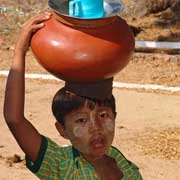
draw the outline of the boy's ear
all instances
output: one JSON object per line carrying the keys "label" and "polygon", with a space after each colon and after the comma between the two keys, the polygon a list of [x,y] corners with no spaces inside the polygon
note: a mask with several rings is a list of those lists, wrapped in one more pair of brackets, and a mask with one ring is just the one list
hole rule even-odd
{"label": "boy's ear", "polygon": [[62,124],[61,126],[61,122],[60,124],[57,120],[55,124],[57,131],[58,129],[59,134],[66,139],[68,139],[68,136],[66,134],[65,128]]}

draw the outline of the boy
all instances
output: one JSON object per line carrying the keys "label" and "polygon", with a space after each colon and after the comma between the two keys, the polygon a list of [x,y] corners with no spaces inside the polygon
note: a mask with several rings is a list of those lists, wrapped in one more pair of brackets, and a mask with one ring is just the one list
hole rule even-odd
{"label": "boy", "polygon": [[[43,22],[49,19],[51,15],[50,13],[43,13],[32,18],[23,25],[20,35],[15,48],[14,56],[7,83],[4,106],[4,116],[7,124],[19,145],[26,155],[27,167],[42,180],[69,180],[73,179],[80,180],[141,180],[142,178],[136,166],[127,160],[125,158],[117,149],[111,146],[114,137],[115,121],[116,112],[115,111],[115,101],[111,91],[112,91],[112,79],[103,81],[94,87],[99,88],[100,85],[104,93],[107,88],[107,94],[101,96],[102,92],[100,92],[97,97],[95,92],[94,95],[88,92],[89,87],[85,89],[85,96],[80,90],[78,85],[66,83],[65,87],[58,91],[53,99],[52,108],[53,113],[57,121],[55,124],[57,129],[62,136],[70,140],[73,146],[65,147],[61,147],[57,145],[49,139],[39,134],[35,128],[24,116],[24,98],[25,80],[24,76],[25,72],[25,57],[32,34],[44,26]],[[80,96],[82,93],[85,97]]]}

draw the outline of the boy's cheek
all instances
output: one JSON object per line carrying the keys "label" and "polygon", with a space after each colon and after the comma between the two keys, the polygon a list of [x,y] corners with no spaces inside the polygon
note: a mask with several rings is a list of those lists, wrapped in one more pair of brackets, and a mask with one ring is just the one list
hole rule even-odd
{"label": "boy's cheek", "polygon": [[88,133],[88,129],[87,127],[77,126],[73,126],[75,127],[71,127],[71,128],[66,130],[67,135],[68,133],[68,138],[69,140],[77,143],[79,142],[79,143],[83,141],[87,141],[86,142],[88,141],[88,136],[89,138]]}
{"label": "boy's cheek", "polygon": [[80,138],[81,138],[87,135],[88,129],[88,127],[86,126],[77,126],[73,128],[73,133],[75,137]]}
{"label": "boy's cheek", "polygon": [[109,145],[110,147],[112,143],[114,138],[115,126],[115,121],[111,119],[107,119],[109,120],[106,120],[103,124],[104,133],[106,137],[107,142],[107,146],[109,149]]}
{"label": "boy's cheek", "polygon": [[85,134],[83,136],[83,131],[82,133],[81,129],[76,128],[75,127],[74,132],[72,132],[69,136],[69,140],[70,140],[72,145],[80,152],[85,154],[89,154],[89,148],[88,143],[89,139],[88,138],[89,136]]}
{"label": "boy's cheek", "polygon": [[103,124],[102,126],[103,126],[104,131],[106,131],[110,133],[113,133],[115,129],[115,121],[111,119],[107,119]]}

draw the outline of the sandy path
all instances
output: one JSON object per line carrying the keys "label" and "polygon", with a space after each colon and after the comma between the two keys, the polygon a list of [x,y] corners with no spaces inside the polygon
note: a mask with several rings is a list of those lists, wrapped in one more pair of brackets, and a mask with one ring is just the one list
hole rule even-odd
{"label": "sandy path", "polygon": [[[147,136],[155,132],[162,132],[169,128],[174,129],[180,127],[180,121],[179,123],[180,115],[179,111],[180,103],[180,96],[148,93],[121,90],[119,89],[114,89],[114,94],[117,100],[117,110],[118,114],[116,126],[116,134],[114,143],[124,154],[124,155],[137,164],[140,168],[143,176],[145,180],[180,180],[180,172],[179,174],[180,163],[179,158],[168,158],[160,154],[155,153],[145,155],[143,148],[146,149],[146,142],[140,141],[136,141],[146,136],[147,144],[151,138]],[[67,144],[68,142],[60,138],[53,125],[54,119],[51,113],[51,100],[54,94],[62,85],[62,84],[44,82],[27,80],[26,97],[26,117],[38,128],[41,133],[50,137],[61,144]],[[33,180],[38,179],[25,168],[24,163],[12,163],[12,160],[8,160],[9,157],[13,157],[17,153],[23,160],[24,155],[17,145],[4,122],[2,114],[2,108],[5,83],[5,79],[1,77],[0,96],[0,135],[1,139],[0,144],[0,180],[18,180],[29,179]],[[155,144],[151,144],[151,146],[155,146]]]}

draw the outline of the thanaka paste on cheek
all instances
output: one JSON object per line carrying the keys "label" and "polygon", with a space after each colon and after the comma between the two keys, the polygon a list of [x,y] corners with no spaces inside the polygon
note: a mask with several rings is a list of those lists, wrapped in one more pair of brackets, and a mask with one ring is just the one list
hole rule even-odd
{"label": "thanaka paste on cheek", "polygon": [[[81,137],[79,137],[75,136],[73,132],[71,133],[73,134],[69,135],[69,139],[70,139],[72,145],[80,152],[84,154],[88,154],[89,153],[89,149],[87,143],[87,139],[85,138],[84,140],[83,136]],[[82,139],[83,137],[83,141]]]}
{"label": "thanaka paste on cheek", "polygon": [[103,126],[104,130],[106,130],[110,132],[113,132],[114,130],[115,125],[114,120],[110,119],[108,119],[104,122]]}
{"label": "thanaka paste on cheek", "polygon": [[115,123],[113,119],[106,119],[106,120],[103,124],[102,126],[103,128],[104,133],[106,137],[107,142],[106,146],[107,144],[106,154],[108,151],[108,150],[112,143],[114,137]]}
{"label": "thanaka paste on cheek", "polygon": [[[89,154],[89,147],[87,143],[88,141],[88,127],[86,126],[77,126],[73,128],[73,132],[72,132],[73,134],[71,138],[71,141],[74,146],[75,147],[81,152],[85,154]],[[80,140],[81,138],[81,142]]]}
{"label": "thanaka paste on cheek", "polygon": [[73,132],[74,136],[79,138],[83,137],[86,133],[87,132],[87,128],[81,126],[77,126],[73,128]]}

